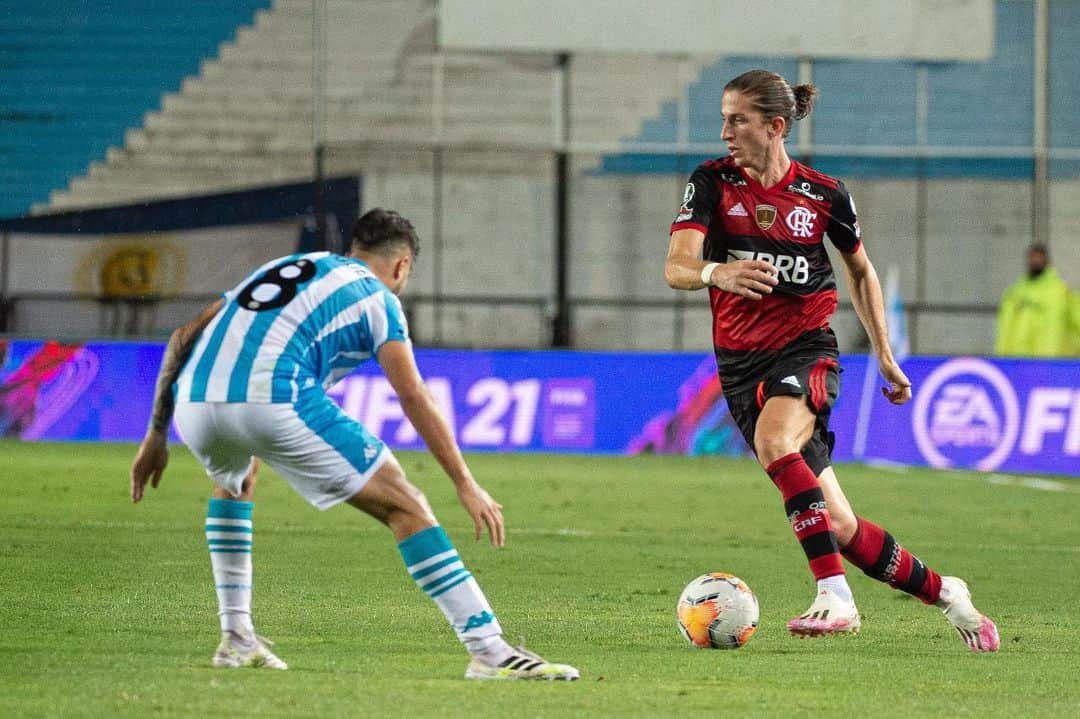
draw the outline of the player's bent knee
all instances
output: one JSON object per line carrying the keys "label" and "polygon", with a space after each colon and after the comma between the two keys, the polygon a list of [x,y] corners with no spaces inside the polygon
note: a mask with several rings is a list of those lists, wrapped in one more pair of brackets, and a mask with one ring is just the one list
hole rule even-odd
{"label": "player's bent knee", "polygon": [[760,435],[755,437],[755,451],[760,463],[766,467],[782,457],[799,451],[799,447],[794,439],[779,435]]}
{"label": "player's bent knee", "polygon": [[397,461],[390,461],[378,470],[358,493],[349,500],[349,504],[367,513],[390,527],[396,535],[403,533],[407,535],[437,523],[428,501],[422,491],[407,480],[403,471]]}
{"label": "player's bent knee", "polygon": [[405,486],[406,498],[400,504],[398,510],[418,518],[430,518],[434,524],[434,515],[426,496],[421,490],[407,481],[403,480]]}
{"label": "player's bent knee", "polygon": [[390,529],[398,541],[438,524],[430,505],[422,491],[407,481],[402,479],[404,493],[396,497],[385,517],[384,522]]}

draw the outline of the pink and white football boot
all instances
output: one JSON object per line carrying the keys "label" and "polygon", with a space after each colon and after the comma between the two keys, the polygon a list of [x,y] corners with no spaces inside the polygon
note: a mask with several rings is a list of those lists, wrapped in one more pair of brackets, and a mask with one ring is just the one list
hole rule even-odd
{"label": "pink and white football boot", "polygon": [[965,582],[958,577],[942,577],[940,597],[936,605],[941,608],[945,616],[956,630],[969,649],[977,653],[998,651],[1000,646],[998,630],[994,622],[979,612],[972,603],[970,592]]}
{"label": "pink and white football boot", "polygon": [[802,638],[809,637],[817,637],[858,632],[861,625],[860,615],[853,601],[845,601],[827,588],[820,588],[814,602],[804,614],[789,621],[786,626],[791,634]]}

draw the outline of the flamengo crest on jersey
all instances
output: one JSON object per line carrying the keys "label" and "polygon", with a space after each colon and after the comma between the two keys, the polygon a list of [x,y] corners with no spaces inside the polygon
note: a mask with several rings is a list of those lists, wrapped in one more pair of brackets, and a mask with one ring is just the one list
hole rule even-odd
{"label": "flamengo crest on jersey", "polygon": [[296,402],[301,392],[314,388],[326,389],[376,353],[387,340],[409,341],[406,321],[399,299],[359,260],[325,252],[290,255],[266,263],[226,294],[224,306],[204,329],[175,386],[177,401],[210,402]]}

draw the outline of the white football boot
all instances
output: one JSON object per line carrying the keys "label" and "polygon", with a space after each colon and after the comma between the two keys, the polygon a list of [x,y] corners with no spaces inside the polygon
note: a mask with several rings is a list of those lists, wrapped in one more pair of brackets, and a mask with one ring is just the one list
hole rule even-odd
{"label": "white football boot", "polygon": [[269,640],[254,634],[247,635],[232,631],[227,631],[222,633],[222,638],[212,659],[212,666],[219,668],[266,668],[280,670],[288,670],[288,665],[269,650],[268,645],[274,644]]}
{"label": "white football boot", "polygon": [[941,608],[945,616],[953,626],[967,646],[974,652],[997,652],[1000,645],[998,630],[994,622],[980,613],[973,605],[969,589],[964,581],[956,577],[945,576],[941,581],[940,597],[936,605]]}
{"label": "white football boot", "polygon": [[548,662],[538,655],[520,646],[515,648],[510,656],[496,665],[488,663],[478,656],[473,657],[465,672],[465,679],[490,680],[556,680],[571,681],[579,679],[579,671],[572,666]]}
{"label": "white football boot", "polygon": [[853,601],[844,601],[828,588],[820,589],[814,602],[805,613],[787,622],[787,628],[792,635],[800,637],[816,637],[848,633],[857,633],[861,626],[860,615]]}

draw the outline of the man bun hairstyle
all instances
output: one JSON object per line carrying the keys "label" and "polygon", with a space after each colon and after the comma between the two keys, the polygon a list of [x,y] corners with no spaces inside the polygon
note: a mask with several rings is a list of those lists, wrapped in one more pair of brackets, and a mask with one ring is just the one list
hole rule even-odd
{"label": "man bun hairstyle", "polygon": [[776,73],[762,69],[753,69],[738,76],[725,85],[724,91],[733,90],[750,98],[756,110],[762,113],[766,120],[781,116],[785,121],[784,137],[788,136],[793,122],[804,118],[811,113],[818,93],[816,86],[808,83],[791,87],[783,77]]}
{"label": "man bun hairstyle", "polygon": [[801,120],[811,113],[818,93],[816,86],[810,83],[795,86],[792,89],[795,102],[795,107],[793,115],[795,120]]}
{"label": "man bun hairstyle", "polygon": [[419,240],[414,227],[409,221],[394,211],[381,208],[374,208],[359,218],[353,226],[351,244],[352,250],[384,255],[390,255],[406,247],[415,258],[419,253]]}

